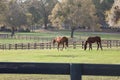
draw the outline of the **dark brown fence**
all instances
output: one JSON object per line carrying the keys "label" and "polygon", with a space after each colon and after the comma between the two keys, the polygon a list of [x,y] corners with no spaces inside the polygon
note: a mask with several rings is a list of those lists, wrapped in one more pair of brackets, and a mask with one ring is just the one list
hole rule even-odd
{"label": "dark brown fence", "polygon": [[51,49],[52,48],[52,44],[50,43],[18,43],[14,44],[0,44],[0,49],[4,49],[2,50],[9,49],[7,50],[16,49],[14,50],[21,49]]}
{"label": "dark brown fence", "polygon": [[10,38],[20,40],[35,40],[41,42],[39,41],[44,42],[48,42],[52,40],[53,39],[55,38],[53,37],[46,37],[36,36],[24,35],[26,36],[21,35],[17,35],[12,37],[11,36],[10,34],[0,34],[0,38],[5,39],[9,39]]}
{"label": "dark brown fence", "polygon": [[[1,42],[0,47],[0,49],[4,49],[2,50],[8,49],[9,50],[14,49],[18,50],[16,49],[52,49],[57,47],[57,44],[54,48],[52,42],[48,42],[46,43],[23,43],[9,44],[2,44]],[[116,47],[120,47],[120,40],[103,40],[102,42],[102,46],[105,47],[109,48]],[[73,41],[69,42],[69,48],[73,48],[74,49],[79,48],[83,48],[84,47],[84,43],[86,42],[82,41],[76,41],[72,42]],[[96,47],[96,44],[94,44],[93,47]]]}
{"label": "dark brown fence", "polygon": [[16,35],[18,36],[14,36],[13,39],[26,40],[35,40],[41,42],[48,42],[52,40],[53,39],[55,38],[53,37],[47,37],[35,36],[24,36]]}
{"label": "dark brown fence", "polygon": [[9,38],[10,34],[0,34],[0,38]]}
{"label": "dark brown fence", "polygon": [[67,63],[29,63],[31,62],[27,63],[23,62],[24,63],[20,62],[18,63],[16,62],[0,62],[0,73],[3,74],[1,73],[21,74],[52,74],[56,75],[60,74],[65,75],[70,75],[70,79],[73,80],[82,80],[82,75],[87,75],[102,76],[120,76],[120,65],[106,64],[79,64],[69,63],[71,64]]}

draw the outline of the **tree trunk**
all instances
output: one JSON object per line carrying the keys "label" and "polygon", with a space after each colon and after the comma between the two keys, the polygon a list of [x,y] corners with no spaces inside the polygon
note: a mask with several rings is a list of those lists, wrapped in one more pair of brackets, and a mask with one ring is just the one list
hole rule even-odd
{"label": "tree trunk", "polygon": [[44,29],[47,29],[48,25],[47,27],[48,21],[48,17],[46,11],[44,14]]}
{"label": "tree trunk", "polygon": [[74,33],[75,29],[73,27],[71,30],[71,38],[73,38],[74,37]]}
{"label": "tree trunk", "polygon": [[15,30],[13,26],[11,32],[11,36],[12,38],[15,34]]}
{"label": "tree trunk", "polygon": [[47,23],[48,23],[46,19],[44,21],[44,29],[47,29],[48,25],[47,27]]}

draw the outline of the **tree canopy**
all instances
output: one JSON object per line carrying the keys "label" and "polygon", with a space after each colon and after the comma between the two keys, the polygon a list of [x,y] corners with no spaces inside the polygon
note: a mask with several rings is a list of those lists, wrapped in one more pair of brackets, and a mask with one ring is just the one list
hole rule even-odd
{"label": "tree canopy", "polygon": [[62,1],[54,0],[0,0],[0,24],[5,24],[11,27],[14,27],[12,26],[19,28],[24,25],[30,28],[33,27],[33,28],[37,25],[46,29],[50,27],[54,27],[58,29],[68,29],[74,32],[74,30],[78,29],[83,28],[86,30],[95,31],[100,31],[101,28],[99,27],[120,27],[120,0],[60,0]]}
{"label": "tree canopy", "polygon": [[97,25],[98,17],[94,14],[96,14],[96,10],[95,6],[92,1],[93,0],[73,0],[75,1],[71,0],[62,0],[61,2],[56,4],[56,5],[52,11],[52,13],[49,17],[49,18],[53,25],[59,27],[59,28],[64,26],[64,28],[67,27],[67,28],[69,27],[71,29],[76,28],[81,26],[82,27],[84,26],[94,31],[96,29],[97,29],[98,26]]}
{"label": "tree canopy", "polygon": [[111,27],[119,27],[120,29],[120,0],[115,0],[113,5],[111,9],[108,11],[106,11],[106,16],[107,14],[106,19],[106,20]]}

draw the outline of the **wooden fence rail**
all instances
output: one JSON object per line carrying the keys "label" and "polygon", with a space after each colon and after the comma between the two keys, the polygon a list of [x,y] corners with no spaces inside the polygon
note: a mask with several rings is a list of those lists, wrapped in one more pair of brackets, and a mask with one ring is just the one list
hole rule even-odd
{"label": "wooden fence rail", "polygon": [[25,36],[21,35],[18,35],[11,37],[11,34],[0,34],[0,38],[5,39],[7,39],[11,38],[9,39],[13,38],[11,39],[24,40],[34,40],[44,42],[51,41],[51,40],[55,38],[53,37],[48,37],[50,36],[46,37],[37,36],[33,36],[23,35]]}
{"label": "wooden fence rail", "polygon": [[[0,45],[0,49],[4,49],[2,50],[8,49],[9,50],[14,49],[18,50],[16,49],[50,49],[55,48],[58,46],[56,45],[54,48],[52,43],[53,42],[48,42],[46,43],[21,43],[9,44],[5,44],[1,43]],[[109,48],[116,47],[120,47],[120,40],[102,40],[102,46],[105,47]],[[81,41],[76,42],[78,41],[71,42],[73,41],[69,42],[69,47],[74,49],[78,48],[82,48],[83,50],[84,44],[85,42],[81,40]],[[93,45],[93,46],[97,46],[95,45],[97,44]]]}
{"label": "wooden fence rail", "polygon": [[9,38],[10,35],[8,34],[0,34],[0,38]]}
{"label": "wooden fence rail", "polygon": [[0,73],[4,73],[17,74],[15,73],[20,74],[56,74],[54,75],[58,74],[56,75],[60,74],[65,75],[70,75],[70,79],[73,80],[82,80],[82,75],[88,75],[103,76],[120,76],[120,65],[104,64],[79,64],[69,63],[71,64],[67,63],[38,63],[18,62],[20,63],[14,62],[0,62]]}

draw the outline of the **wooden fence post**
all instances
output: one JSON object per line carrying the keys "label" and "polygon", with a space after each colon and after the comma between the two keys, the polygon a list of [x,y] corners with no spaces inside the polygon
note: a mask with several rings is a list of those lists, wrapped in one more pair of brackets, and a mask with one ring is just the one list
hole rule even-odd
{"label": "wooden fence post", "polygon": [[4,48],[6,51],[7,47],[7,46],[8,45],[4,44]]}
{"label": "wooden fence post", "polygon": [[107,40],[107,48],[111,48],[112,46],[112,41],[111,40]]}
{"label": "wooden fence post", "polygon": [[82,65],[80,64],[70,64],[70,76],[71,80],[82,80]]}
{"label": "wooden fence post", "polygon": [[112,41],[110,39],[110,49],[112,46]]}
{"label": "wooden fence post", "polygon": [[51,41],[49,44],[49,49],[51,49]]}
{"label": "wooden fence post", "polygon": [[76,49],[76,42],[73,42],[73,49]]}
{"label": "wooden fence post", "polygon": [[30,49],[30,43],[28,43],[28,49]]}
{"label": "wooden fence post", "polygon": [[49,43],[46,43],[46,49],[51,49],[51,43],[47,42]]}
{"label": "wooden fence post", "polygon": [[37,44],[35,42],[34,44],[34,49],[36,49],[37,48]]}
{"label": "wooden fence post", "polygon": [[84,49],[84,41],[82,41],[82,49]]}
{"label": "wooden fence post", "polygon": [[119,46],[118,44],[119,48],[120,46],[120,41],[118,41]]}
{"label": "wooden fence post", "polygon": [[44,43],[40,43],[40,49],[44,49]]}
{"label": "wooden fence post", "polygon": [[9,51],[11,48],[11,44],[9,44]]}
{"label": "wooden fence post", "polygon": [[46,43],[46,49],[48,49],[49,43]]}
{"label": "wooden fence post", "polygon": [[15,48],[17,51],[17,44],[15,44]]}
{"label": "wooden fence post", "polygon": [[21,49],[24,49],[24,45],[25,44],[21,43]]}
{"label": "wooden fence post", "polygon": [[118,40],[116,40],[116,47],[118,47]]}
{"label": "wooden fence post", "polygon": [[107,48],[111,47],[110,46],[110,40],[107,40]]}
{"label": "wooden fence post", "polygon": [[2,44],[2,48],[4,51],[4,44]]}

